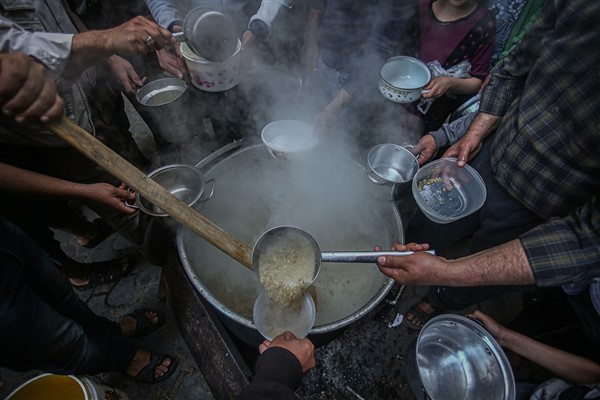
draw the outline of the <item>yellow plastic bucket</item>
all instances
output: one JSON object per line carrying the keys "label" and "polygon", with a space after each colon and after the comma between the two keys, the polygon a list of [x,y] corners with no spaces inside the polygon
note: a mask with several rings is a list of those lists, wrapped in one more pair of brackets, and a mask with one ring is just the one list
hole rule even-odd
{"label": "yellow plastic bucket", "polygon": [[128,400],[127,395],[121,391],[96,382],[88,377],[83,376],[43,374],[31,379],[20,386],[7,396],[6,400]]}

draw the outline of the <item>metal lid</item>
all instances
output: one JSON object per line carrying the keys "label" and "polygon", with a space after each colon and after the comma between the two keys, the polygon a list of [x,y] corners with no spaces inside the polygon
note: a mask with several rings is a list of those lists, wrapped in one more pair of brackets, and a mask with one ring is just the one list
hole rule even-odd
{"label": "metal lid", "polygon": [[210,61],[219,62],[226,60],[235,53],[238,42],[237,27],[234,21],[228,16],[220,12],[204,7],[198,7],[191,10],[187,15],[184,22],[184,34],[187,44],[193,52]]}

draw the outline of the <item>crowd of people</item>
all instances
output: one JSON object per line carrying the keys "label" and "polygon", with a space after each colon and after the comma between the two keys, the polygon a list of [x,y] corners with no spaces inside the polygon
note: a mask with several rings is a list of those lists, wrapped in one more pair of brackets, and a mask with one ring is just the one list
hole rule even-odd
{"label": "crowd of people", "polygon": [[[504,294],[561,286],[574,307],[589,305],[587,312],[576,311],[591,344],[599,345],[600,297],[596,281],[600,257],[600,160],[594,152],[600,138],[599,54],[593,50],[600,41],[600,3],[578,0],[534,1],[509,52],[494,60],[496,21],[487,4],[475,0],[355,1],[190,1],[146,0],[148,15],[94,26],[86,2],[53,2],[33,0],[22,6],[0,0],[0,213],[0,349],[2,366],[21,371],[35,369],[58,374],[91,374],[118,370],[142,382],[158,383],[170,377],[177,368],[177,358],[140,348],[133,340],[159,329],[165,318],[156,311],[141,308],[116,323],[94,314],[73,290],[121,279],[136,265],[136,255],[101,263],[80,263],[67,256],[53,236],[57,228],[75,236],[80,246],[95,247],[115,230],[140,250],[147,218],[124,204],[135,197],[127,187],[47,130],[46,125],[67,117],[143,169],[148,166],[124,126],[113,114],[105,83],[95,73],[112,71],[120,92],[132,94],[146,81],[127,58],[151,57],[169,74],[186,80],[187,73],[172,33],[182,31],[186,13],[195,6],[209,6],[233,17],[250,65],[257,62],[298,64],[307,76],[318,76],[325,93],[324,106],[314,117],[315,130],[328,136],[336,123],[358,120],[358,136],[363,135],[382,105],[367,94],[382,64],[394,54],[410,55],[443,70],[428,83],[422,102],[429,104],[425,113],[413,105],[384,104],[420,119],[420,139],[413,149],[421,165],[438,157],[456,157],[459,166],[470,165],[483,177],[488,195],[481,210],[451,224],[437,225],[417,210],[408,223],[405,243],[394,244],[393,250],[416,252],[407,257],[381,257],[376,261],[381,272],[401,284],[430,286],[426,297],[403,313],[406,328],[417,332],[433,317],[448,312],[457,312]],[[591,399],[600,396],[600,361],[553,348],[497,323],[492,317],[476,310],[468,316],[481,322],[506,350],[547,368],[557,379],[520,386],[519,397],[525,399]],[[312,342],[287,332],[260,345],[254,379],[239,395],[239,399],[291,399],[303,376],[316,365]],[[448,121],[452,112],[479,92],[479,109],[455,121]],[[442,256],[460,240],[468,240],[469,250],[463,257],[450,259]],[[446,72],[459,65],[468,67],[468,76],[460,78]],[[90,208],[99,218],[89,221],[80,209]],[[437,256],[422,251],[435,247]]]}

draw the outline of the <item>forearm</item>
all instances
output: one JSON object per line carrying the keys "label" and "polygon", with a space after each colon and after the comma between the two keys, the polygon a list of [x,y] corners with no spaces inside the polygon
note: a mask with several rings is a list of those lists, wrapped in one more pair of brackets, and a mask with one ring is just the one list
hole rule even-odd
{"label": "forearm", "polygon": [[529,360],[545,368],[554,374],[561,378],[576,384],[586,384],[598,382],[600,379],[600,365],[585,358],[546,345],[512,330],[506,329],[498,340],[500,345]]}
{"label": "forearm", "polygon": [[450,77],[450,92],[460,95],[465,95],[474,94],[478,92],[482,84],[482,80],[474,77],[468,78],[460,78]]}
{"label": "forearm", "polygon": [[342,110],[345,106],[351,102],[352,98],[349,92],[344,89],[340,89],[334,99],[325,107],[324,111],[329,112],[338,112]]}
{"label": "forearm", "polygon": [[85,185],[60,179],[15,167],[11,165],[0,163],[0,192],[29,196],[59,198],[66,198],[85,197]]}
{"label": "forearm", "polygon": [[89,31],[76,34],[73,38],[71,56],[67,65],[66,71],[76,74],[90,66],[114,54],[106,35],[106,31]]}
{"label": "forearm", "polygon": [[535,284],[534,277],[524,250],[518,240],[513,240],[502,245],[465,257],[448,261],[448,268],[444,269],[444,276],[439,276],[439,283],[454,286],[495,285],[520,285]]}
{"label": "forearm", "polygon": [[486,113],[479,111],[469,126],[469,128],[465,134],[465,135],[469,135],[480,138],[480,141],[495,131],[499,125],[501,121],[502,117]]}

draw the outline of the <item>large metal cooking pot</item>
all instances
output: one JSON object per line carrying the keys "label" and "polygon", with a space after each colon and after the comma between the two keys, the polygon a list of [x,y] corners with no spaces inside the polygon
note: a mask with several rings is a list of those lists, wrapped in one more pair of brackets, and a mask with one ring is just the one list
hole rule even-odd
{"label": "large metal cooking pot", "polygon": [[[265,146],[261,144],[243,148],[227,156],[204,171],[205,178],[217,180],[213,196],[209,201],[194,206],[208,218],[246,243],[254,244],[264,232],[275,226],[292,225],[307,231],[326,249],[363,250],[377,244],[387,249],[395,242],[403,240],[403,232],[399,214],[392,203],[381,201],[372,195],[372,185],[366,180],[364,166],[350,159],[317,152],[310,160],[282,162],[270,156]],[[262,288],[256,275],[187,229],[181,229],[177,237],[177,248],[183,266],[193,285],[208,302],[218,310],[223,322],[236,336],[252,346],[257,345],[263,340],[252,320],[252,307]],[[312,287],[317,310],[315,325],[308,334],[317,345],[367,314],[383,299],[393,285],[393,281],[382,274],[375,265],[348,263],[326,263]]]}

